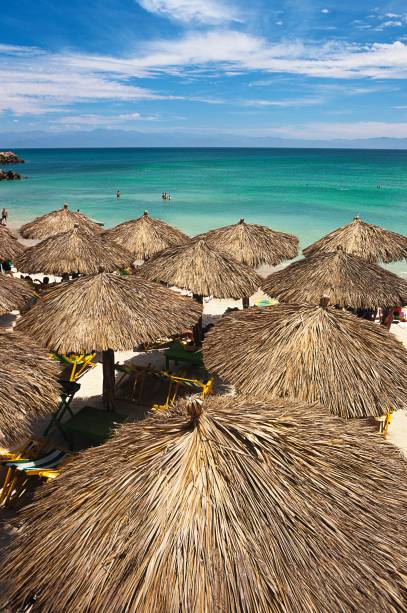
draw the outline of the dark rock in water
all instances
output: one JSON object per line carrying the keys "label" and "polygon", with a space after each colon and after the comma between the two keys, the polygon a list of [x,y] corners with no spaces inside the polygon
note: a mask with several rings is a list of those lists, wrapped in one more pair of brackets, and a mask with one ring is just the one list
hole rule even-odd
{"label": "dark rock in water", "polygon": [[6,151],[8,152],[0,152],[0,164],[11,164],[24,163],[24,160],[11,151]]}
{"label": "dark rock in water", "polygon": [[8,171],[0,170],[0,181],[5,180],[20,180],[21,176],[18,172],[11,170]]}

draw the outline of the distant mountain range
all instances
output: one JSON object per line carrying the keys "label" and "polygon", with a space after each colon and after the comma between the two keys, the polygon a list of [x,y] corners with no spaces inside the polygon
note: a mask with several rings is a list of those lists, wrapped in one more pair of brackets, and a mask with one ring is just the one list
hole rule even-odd
{"label": "distant mountain range", "polygon": [[295,148],[349,148],[372,149],[407,149],[407,138],[378,138],[358,139],[310,140],[301,140],[267,137],[243,137],[239,135],[221,135],[217,138],[214,134],[207,135],[167,133],[149,133],[133,131],[111,130],[97,129],[93,131],[53,133],[42,131],[0,133],[0,149],[27,148],[57,148],[110,147],[272,147]]}

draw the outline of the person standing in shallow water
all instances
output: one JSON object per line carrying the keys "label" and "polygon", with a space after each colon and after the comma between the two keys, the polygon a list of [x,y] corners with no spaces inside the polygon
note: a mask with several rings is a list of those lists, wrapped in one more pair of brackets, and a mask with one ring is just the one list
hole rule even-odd
{"label": "person standing in shallow water", "polygon": [[119,199],[121,195],[119,188],[116,192],[116,198]]}
{"label": "person standing in shallow water", "polygon": [[3,208],[2,211],[1,215],[1,219],[0,224],[3,225],[7,225],[8,214],[8,210],[5,208]]}

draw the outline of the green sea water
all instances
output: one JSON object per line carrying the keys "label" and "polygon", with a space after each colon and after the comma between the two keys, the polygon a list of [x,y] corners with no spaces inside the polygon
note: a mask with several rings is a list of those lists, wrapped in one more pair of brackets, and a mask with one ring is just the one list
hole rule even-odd
{"label": "green sea water", "polygon": [[[357,213],[366,221],[406,234],[407,186],[407,151],[322,149],[109,149],[43,149],[17,150],[27,163],[15,168],[28,177],[22,181],[0,182],[0,205],[9,208],[10,222],[25,222],[36,216],[57,208],[68,202],[73,210],[78,209],[109,227],[127,219],[138,217],[145,209],[190,234],[200,233],[214,227],[236,222],[243,217],[249,222],[263,224],[298,235],[302,248],[341,224],[349,223]],[[407,273],[407,263],[396,263],[391,269]],[[162,191],[170,192],[173,198],[168,202],[161,199]],[[119,188],[122,197],[117,201],[115,194]]]}

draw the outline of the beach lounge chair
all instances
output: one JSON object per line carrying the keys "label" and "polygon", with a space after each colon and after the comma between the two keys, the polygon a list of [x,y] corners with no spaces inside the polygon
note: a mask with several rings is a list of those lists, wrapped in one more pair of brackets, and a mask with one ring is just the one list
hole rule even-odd
{"label": "beach lounge chair", "polygon": [[7,504],[13,499],[17,499],[24,493],[31,478],[35,477],[47,480],[53,479],[60,474],[60,467],[66,456],[66,452],[55,449],[36,459],[22,458],[2,462],[2,464],[7,470],[7,476],[4,482],[0,496],[0,504]]}
{"label": "beach lounge chair", "polygon": [[202,366],[203,364],[202,350],[198,349],[195,351],[187,351],[183,345],[179,343],[174,343],[169,349],[164,352],[166,366],[166,370],[169,370],[170,361],[174,361],[176,365],[180,362],[187,363],[196,366]]}
{"label": "beach lounge chair", "polygon": [[108,411],[88,406],[87,405],[67,421],[60,425],[64,431],[66,436],[72,448],[76,443],[85,441],[93,445],[97,445],[105,442],[116,425],[124,422],[128,419],[127,415],[121,414],[114,411]]}
{"label": "beach lounge chair", "polygon": [[90,369],[96,366],[94,359],[96,357],[96,353],[84,354],[77,354],[73,353],[66,355],[64,355],[53,353],[51,357],[65,365],[67,369],[67,376],[70,381],[75,381],[85,374]]}
{"label": "beach lounge chair", "polygon": [[73,381],[61,381],[62,390],[61,395],[61,401],[59,406],[51,418],[51,420],[44,432],[44,437],[47,436],[53,427],[58,428],[62,435],[66,438],[65,432],[61,424],[63,418],[68,411],[71,417],[75,416],[70,407],[70,405],[75,395],[80,388],[80,384]]}

